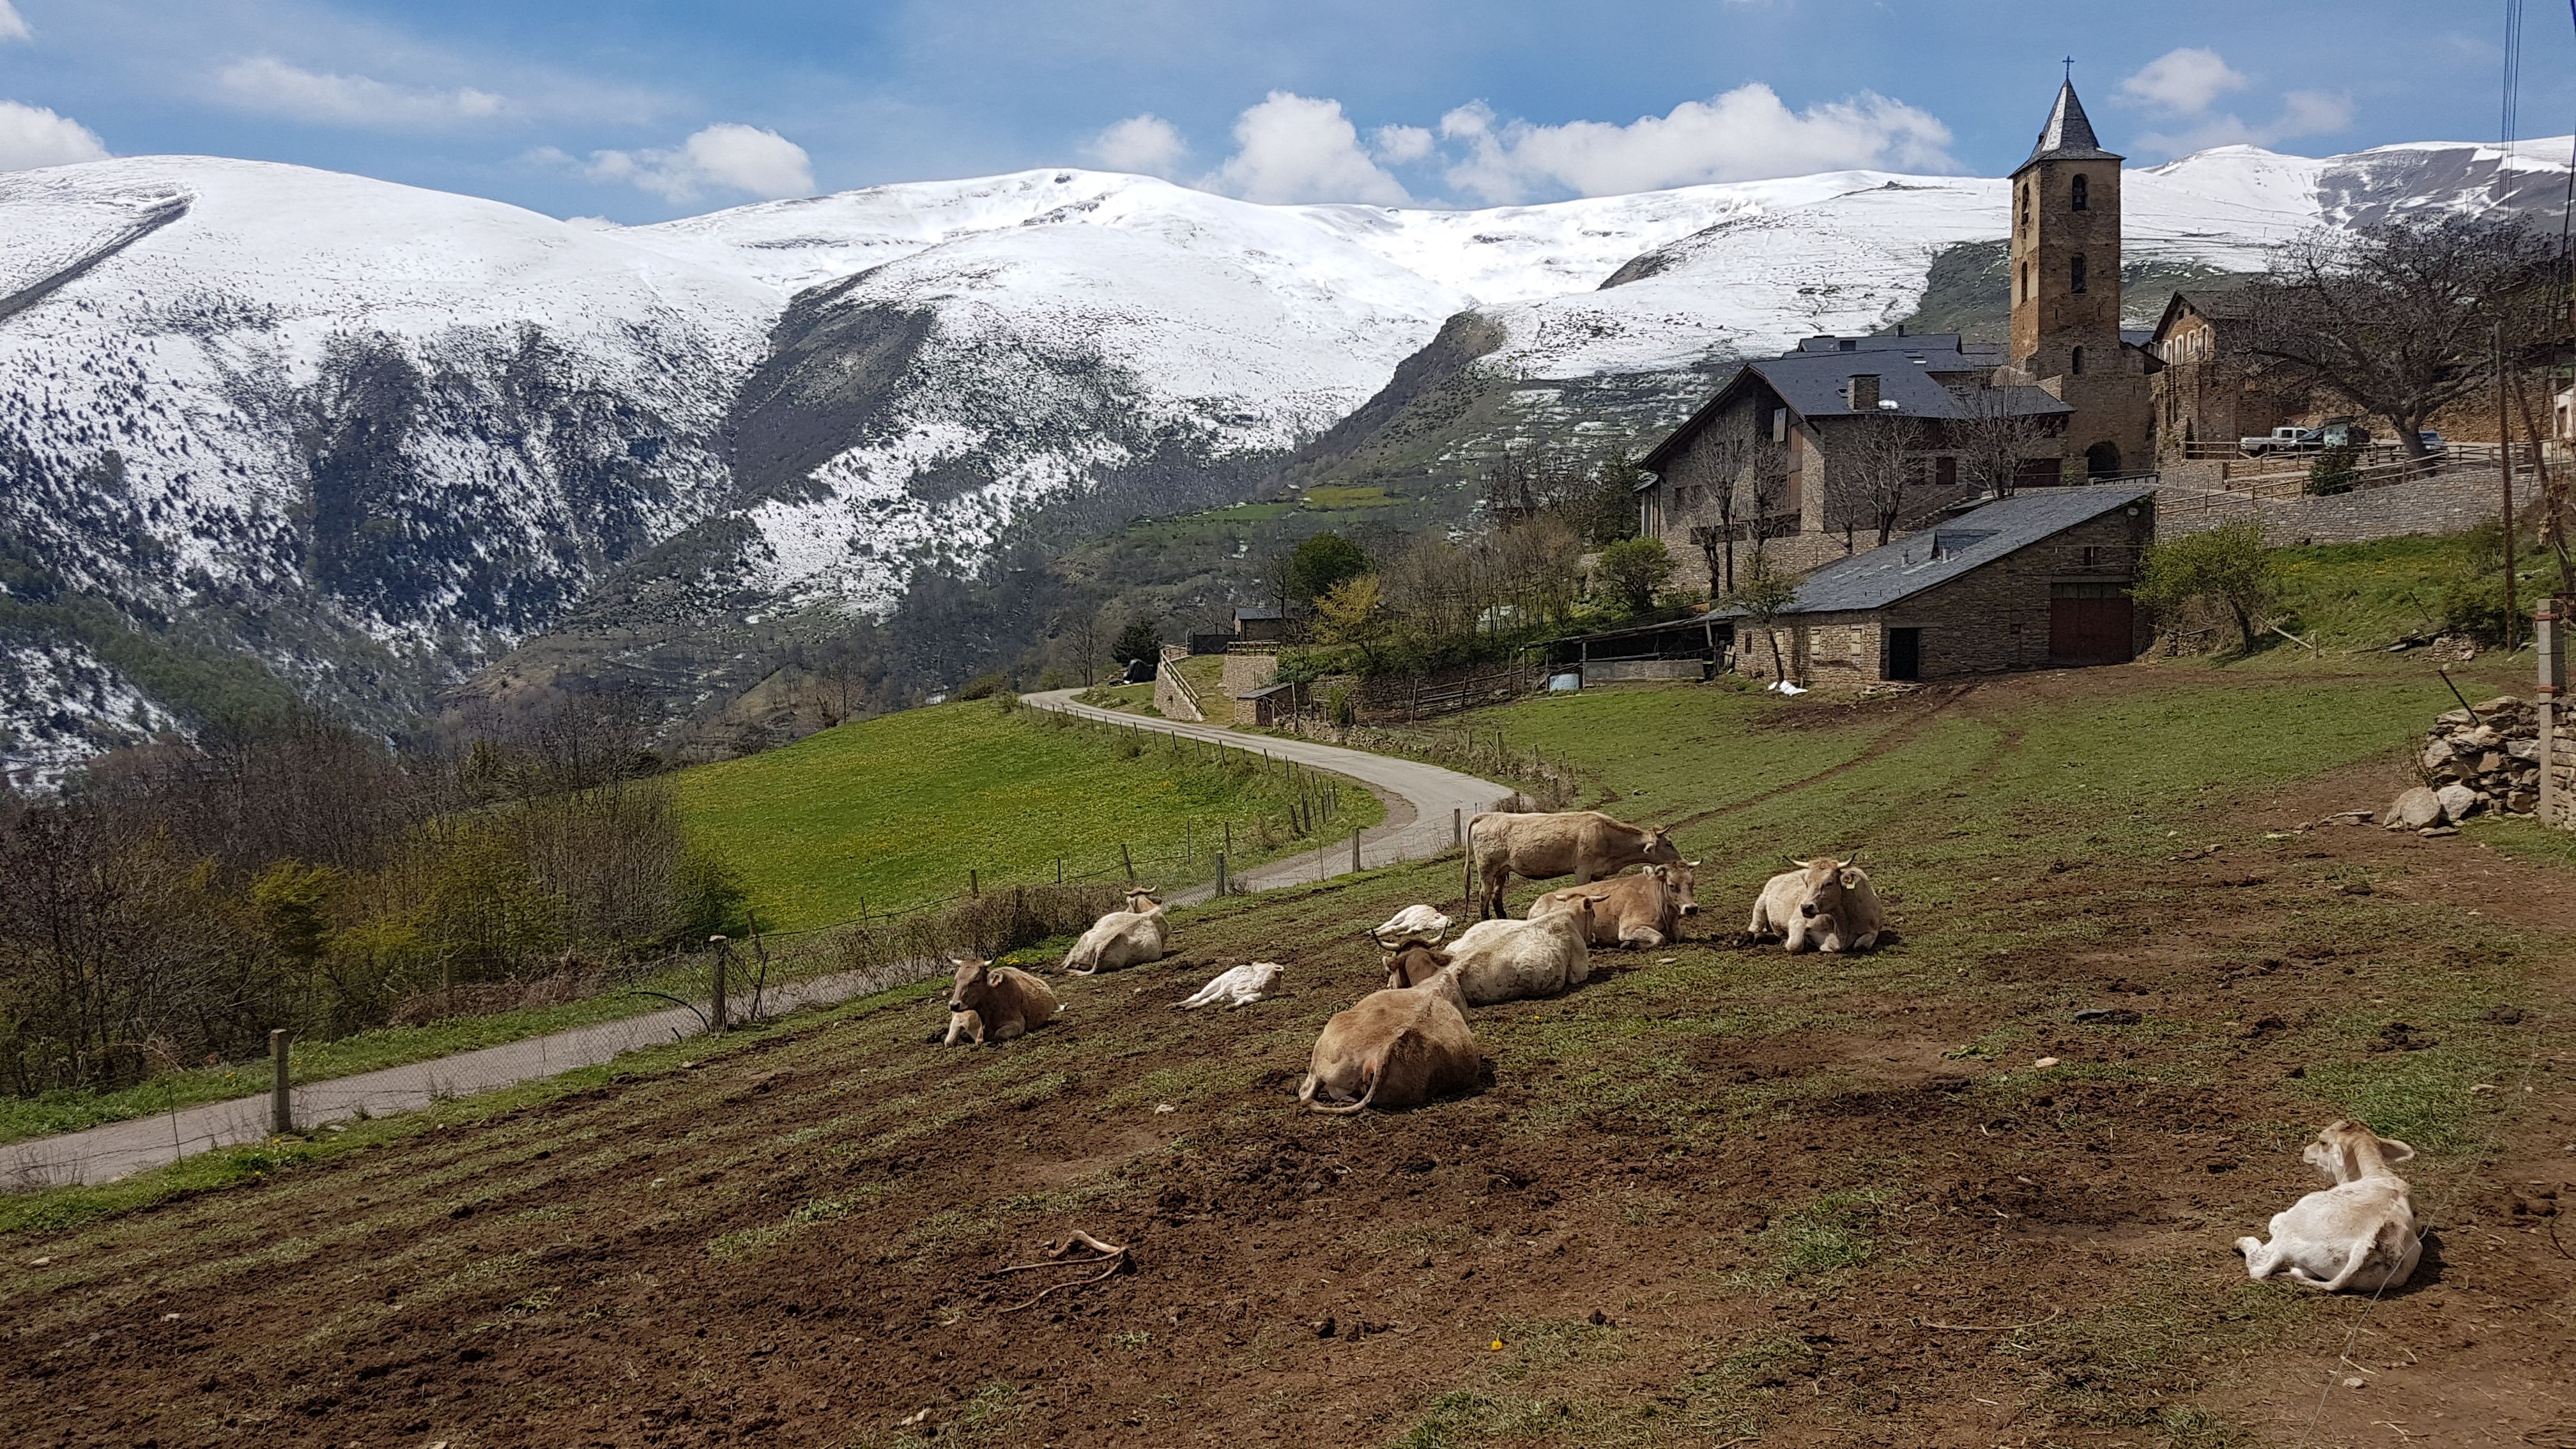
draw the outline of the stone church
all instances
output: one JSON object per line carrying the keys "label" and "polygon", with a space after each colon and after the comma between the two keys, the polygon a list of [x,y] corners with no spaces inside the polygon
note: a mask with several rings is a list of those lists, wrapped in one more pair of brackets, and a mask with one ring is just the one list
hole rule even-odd
{"label": "stone church", "polygon": [[[1641,531],[1664,538],[1688,584],[1722,591],[1741,556],[1758,547],[1774,565],[1802,571],[1877,544],[1891,506],[1897,532],[1909,531],[1993,489],[1974,465],[2000,476],[1993,438],[2005,437],[2015,489],[2129,477],[2152,469],[2155,447],[2149,373],[2160,365],[2154,354],[2121,332],[2121,157],[2101,146],[2070,81],[2063,85],[2032,152],[2010,177],[2010,326],[2003,345],[1965,341],[1955,333],[1809,338],[1783,357],[1745,362],[1692,416],[1640,460],[1650,478],[1637,489]],[[1908,476],[1899,495],[1867,487],[1856,477],[1864,451],[1884,451],[1871,434],[1897,419],[1912,420],[1903,434]]]}

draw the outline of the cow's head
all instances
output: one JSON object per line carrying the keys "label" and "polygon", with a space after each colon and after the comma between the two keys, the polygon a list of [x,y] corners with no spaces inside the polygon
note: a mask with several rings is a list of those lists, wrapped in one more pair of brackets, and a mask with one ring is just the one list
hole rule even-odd
{"label": "cow's head", "polygon": [[988,960],[970,955],[952,958],[954,969],[949,1006],[951,1013],[979,1010],[989,996],[992,986],[991,966]]}
{"label": "cow's head", "polygon": [[1643,859],[1646,863],[1669,865],[1682,864],[1682,859],[1677,848],[1666,829],[1651,829],[1647,833],[1643,848]]}
{"label": "cow's head", "polygon": [[1126,900],[1127,908],[1131,913],[1143,914],[1155,908],[1159,903],[1155,898],[1157,888],[1131,885],[1128,889]]}
{"label": "cow's head", "polygon": [[1827,854],[1810,860],[1791,859],[1804,873],[1798,908],[1802,916],[1812,919],[1839,916],[1844,893],[1861,887],[1867,878],[1856,866],[1857,855],[1840,861]]}
{"label": "cow's head", "polygon": [[1450,965],[1449,954],[1433,946],[1416,942],[1406,945],[1387,958],[1388,988],[1408,988],[1422,985]]}
{"label": "cow's head", "polygon": [[1649,870],[1663,881],[1674,902],[1675,907],[1681,916],[1695,916],[1698,912],[1695,897],[1696,870],[1701,862],[1683,861],[1675,864],[1649,866]]}
{"label": "cow's head", "polygon": [[2360,1121],[2342,1118],[2326,1126],[2304,1150],[2302,1158],[2328,1178],[2339,1183],[2357,1180],[2364,1174],[2366,1164],[2375,1156],[2382,1165],[2408,1161],[2415,1155],[2414,1148],[2401,1141],[2379,1137]]}

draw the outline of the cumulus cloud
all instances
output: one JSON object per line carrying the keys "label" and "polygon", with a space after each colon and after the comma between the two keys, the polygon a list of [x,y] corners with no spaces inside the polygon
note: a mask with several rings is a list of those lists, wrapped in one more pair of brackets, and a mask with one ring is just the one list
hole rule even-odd
{"label": "cumulus cloud", "polygon": [[0,42],[11,41],[30,41],[34,32],[16,10],[10,0],[0,0]]}
{"label": "cumulus cloud", "polygon": [[582,162],[551,146],[531,153],[528,158],[541,164],[576,167],[593,180],[631,184],[675,203],[691,201],[707,190],[742,192],[765,199],[812,195],[816,188],[807,151],[775,132],[739,123],[717,123],[691,134],[677,149],[597,150]]}
{"label": "cumulus cloud", "polygon": [[1423,127],[1407,125],[1384,125],[1371,132],[1370,150],[1379,160],[1390,165],[1412,164],[1428,159],[1437,148],[1433,132]]}
{"label": "cumulus cloud", "polygon": [[1170,122],[1148,112],[1116,122],[1103,130],[1084,147],[1085,154],[1109,169],[1169,178],[1190,149],[1178,129]]}
{"label": "cumulus cloud", "polygon": [[1242,112],[1232,132],[1238,149],[1204,184],[1251,200],[1265,202],[1351,202],[1401,206],[1411,199],[1405,188],[1362,149],[1356,128],[1336,100],[1303,97],[1287,91],[1272,91],[1264,101]]}
{"label": "cumulus cloud", "polygon": [[100,138],[86,127],[47,108],[0,100],[0,171],[12,171],[106,159],[110,154]]}
{"label": "cumulus cloud", "polygon": [[1946,172],[1957,168],[1947,151],[1952,132],[1928,112],[1870,92],[1793,113],[1767,85],[1755,83],[1624,125],[1586,120],[1551,126],[1500,120],[1481,102],[1458,108],[1441,118],[1441,136],[1466,146],[1467,157],[1446,172],[1449,183],[1494,203],[1513,202],[1558,189],[1588,196],[1630,193],[1682,185],[1797,175],[1847,167]]}
{"label": "cumulus cloud", "polygon": [[2242,90],[2250,83],[2214,50],[2203,47],[2180,47],[2156,58],[2121,82],[2121,93],[2134,101],[2173,114],[2188,115],[2203,112],[2223,94]]}
{"label": "cumulus cloud", "polygon": [[395,85],[362,75],[340,75],[307,70],[271,56],[230,63],[217,74],[220,91],[231,103],[245,108],[318,123],[392,129],[428,129],[492,119],[510,107],[502,96],[473,88],[436,89]]}
{"label": "cumulus cloud", "polygon": [[2356,116],[2348,96],[2316,90],[2289,91],[2280,97],[2280,111],[2270,122],[2247,122],[2238,113],[2213,111],[2220,96],[2245,89],[2252,83],[2213,49],[2186,46],[2159,57],[2122,81],[2122,96],[2167,116],[2176,129],[2142,134],[2136,143],[2142,150],[2167,155],[2180,155],[2220,146],[2242,144],[2269,147],[2303,137],[2332,134],[2347,129]]}

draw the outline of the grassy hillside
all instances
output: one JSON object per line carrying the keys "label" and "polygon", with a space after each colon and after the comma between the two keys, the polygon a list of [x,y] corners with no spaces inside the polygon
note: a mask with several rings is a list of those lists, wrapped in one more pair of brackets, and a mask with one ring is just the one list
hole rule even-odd
{"label": "grassy hillside", "polygon": [[[2493,1373],[2564,1378],[2571,1354],[2550,1313],[2495,1314],[2463,1336],[2444,1290],[2553,1292],[2560,1260],[2490,1182],[2486,1163],[2555,1161],[2563,1137],[2509,1085],[2570,1039],[2540,1005],[2564,990],[2565,867],[2362,828],[2293,828],[2397,785],[2396,743],[2448,697],[2420,666],[2316,673],[2171,664],[2022,675],[1855,707],[1686,685],[1537,700],[1479,719],[1577,759],[1612,810],[1671,823],[1706,865],[1692,939],[1662,952],[1599,955],[1600,976],[1565,996],[1473,1012],[1489,1078],[1474,1095],[1420,1112],[1318,1119],[1291,1100],[1316,1030],[1379,980],[1361,930],[1408,901],[1455,899],[1454,860],[1178,913],[1180,960],[1086,981],[1057,979],[1064,1019],[997,1052],[939,1052],[920,1041],[942,1014],[928,986],[435,1113],[204,1161],[152,1181],[19,1201],[0,1301],[47,1378],[0,1389],[0,1411],[45,1433],[111,1440],[296,1407],[404,1364],[333,1404],[335,1438],[580,1439],[725,1415],[781,1445],[1240,1442],[1529,1446],[1951,1441],[1955,1425],[2023,1424],[2042,1442],[2197,1446],[2267,1442],[2251,1425],[2307,1421],[2362,1311],[2374,1333],[2368,1392],[2329,1396],[2318,1443],[2370,1442],[2370,1419],[2460,1417]],[[2420,1149],[2407,1171],[2444,1226],[2438,1283],[2370,1305],[2246,1279],[2226,1245],[2312,1184],[2296,1150],[2319,1123],[2349,1112]],[[1730,939],[1751,890],[1784,851],[1858,847],[1890,900],[1896,937],[1870,957],[1796,957]],[[1074,1272],[998,1276],[1074,1226],[1141,1248],[1140,1269],[1012,1310]],[[1147,1011],[1245,957],[1287,962],[1290,995],[1240,1012]],[[136,1314],[137,1282],[204,1347],[85,1348]],[[964,717],[924,747],[1026,750],[995,717]],[[531,1400],[496,1388],[530,1364],[578,1392]],[[2526,1407],[2486,1396],[2473,1409],[2518,1436]],[[2134,1025],[2077,1024],[2095,1006],[2135,1009]],[[636,1361],[684,1364],[686,1376],[626,1374]],[[95,1215],[178,1194],[156,1214]]]}
{"label": "grassy hillside", "polygon": [[[780,930],[816,926],[897,908],[964,893],[972,868],[986,887],[1053,879],[1059,857],[1068,876],[1116,870],[1122,842],[1150,881],[1196,879],[1211,872],[1209,845],[1231,823],[1243,864],[1286,846],[1281,823],[1294,788],[1238,754],[1221,766],[1188,749],[1150,738],[1140,747],[1121,735],[1064,724],[1027,708],[1006,712],[989,699],[912,710],[842,726],[768,753],[691,769],[678,777],[678,802],[692,834],[720,849],[740,869],[762,922]],[[1343,786],[1338,829],[1365,826],[1382,817],[1382,807],[1361,788]]]}

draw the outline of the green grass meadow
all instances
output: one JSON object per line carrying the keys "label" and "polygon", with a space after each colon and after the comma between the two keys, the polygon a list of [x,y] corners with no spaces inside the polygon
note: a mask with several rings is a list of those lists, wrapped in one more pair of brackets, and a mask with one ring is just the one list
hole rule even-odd
{"label": "green grass meadow", "polygon": [[[1309,843],[1287,839],[1282,824],[1296,790],[1283,773],[1265,772],[1258,752],[1232,751],[1222,761],[1164,737],[1127,735],[985,700],[907,711],[841,726],[775,751],[693,769],[677,777],[679,806],[694,837],[720,850],[741,873],[764,926],[774,929],[814,928],[874,913],[965,894],[971,868],[984,888],[1052,881],[1060,858],[1067,878],[1119,870],[1123,843],[1148,882],[1166,885],[1213,874],[1209,852],[1231,826],[1239,864]],[[1384,808],[1362,788],[1343,783],[1334,829],[1344,832],[1381,820]]]}

